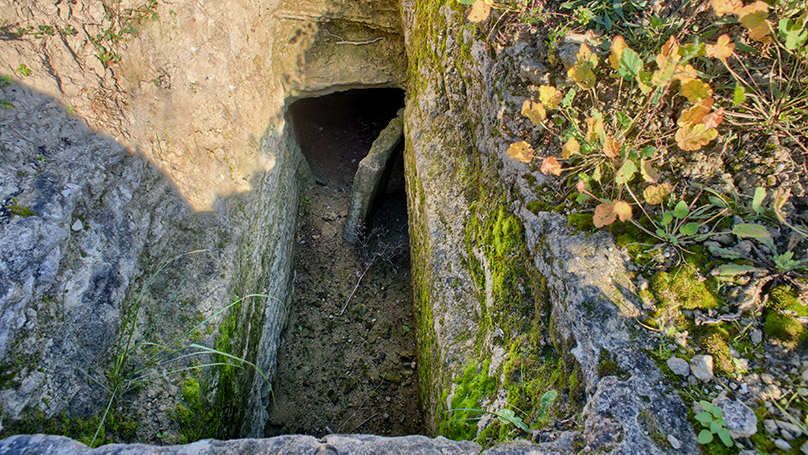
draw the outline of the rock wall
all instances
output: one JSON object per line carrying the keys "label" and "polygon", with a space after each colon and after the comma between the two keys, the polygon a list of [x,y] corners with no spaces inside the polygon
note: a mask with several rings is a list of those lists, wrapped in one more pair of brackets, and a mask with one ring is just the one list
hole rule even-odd
{"label": "rock wall", "polygon": [[[424,408],[434,428],[442,434],[463,435],[491,443],[510,436],[510,428],[484,416],[473,429],[457,423],[459,417],[481,417],[451,410],[459,408],[476,408],[495,413],[512,406],[526,412],[527,424],[555,422],[549,429],[531,432],[534,438],[555,438],[560,434],[552,428],[578,433],[576,446],[614,453],[699,453],[699,449],[687,418],[687,408],[643,350],[646,346],[631,317],[637,314],[635,290],[625,266],[626,259],[608,233],[582,234],[567,226],[565,218],[542,207],[544,177],[536,167],[510,160],[505,152],[509,144],[534,133],[520,113],[521,102],[529,96],[532,85],[556,76],[544,69],[547,51],[542,42],[520,42],[511,47],[493,49],[486,40],[489,24],[478,27],[465,21],[464,7],[456,2],[402,1],[410,69],[410,81],[405,119],[405,153],[414,284],[419,330],[419,374]],[[559,395],[548,417],[536,411],[545,393],[554,389]],[[530,377],[531,368],[545,378]]]}
{"label": "rock wall", "polygon": [[[155,2],[146,0],[57,2],[1,0],[3,45],[0,49],[0,73],[12,77],[0,90],[0,99],[12,104],[0,112],[0,203],[0,243],[7,251],[0,260],[0,398],[5,432],[58,431],[85,438],[92,436],[109,394],[104,389],[126,318],[135,315],[134,338],[166,343],[178,339],[218,348],[257,364],[270,378],[291,291],[292,249],[298,203],[297,185],[307,168],[283,114],[294,99],[355,87],[402,86],[407,76],[397,6],[378,1],[282,1],[260,0]],[[226,366],[158,376],[120,401],[107,440],[134,438],[166,442],[211,436],[262,435],[271,386],[250,368],[236,369]],[[136,364],[150,358],[145,348],[132,354]],[[224,312],[220,309],[251,294],[259,293]]]}

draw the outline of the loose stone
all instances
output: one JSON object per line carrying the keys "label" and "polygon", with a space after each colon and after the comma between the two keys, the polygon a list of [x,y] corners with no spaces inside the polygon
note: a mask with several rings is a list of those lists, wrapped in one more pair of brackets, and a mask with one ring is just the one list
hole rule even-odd
{"label": "loose stone", "polygon": [[682,376],[687,376],[690,372],[690,367],[686,361],[675,356],[671,356],[666,362],[668,366],[675,375]]}
{"label": "loose stone", "polygon": [[714,378],[713,370],[713,358],[709,355],[696,355],[691,359],[690,364],[691,371],[694,376],[701,381],[708,382]]}

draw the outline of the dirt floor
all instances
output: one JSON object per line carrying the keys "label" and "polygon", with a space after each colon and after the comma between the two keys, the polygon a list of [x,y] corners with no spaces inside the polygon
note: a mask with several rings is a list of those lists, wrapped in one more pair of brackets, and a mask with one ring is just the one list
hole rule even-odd
{"label": "dirt floor", "polygon": [[359,246],[348,245],[341,238],[354,172],[375,138],[403,104],[401,91],[375,90],[362,93],[349,92],[299,102],[290,109],[300,144],[320,182],[304,191],[301,206],[295,258],[295,291],[287,327],[282,337],[274,396],[265,435],[291,434],[368,433],[387,435],[417,434],[423,432],[417,389],[415,332],[413,326],[406,202],[402,162],[399,154],[384,200],[377,209]]}

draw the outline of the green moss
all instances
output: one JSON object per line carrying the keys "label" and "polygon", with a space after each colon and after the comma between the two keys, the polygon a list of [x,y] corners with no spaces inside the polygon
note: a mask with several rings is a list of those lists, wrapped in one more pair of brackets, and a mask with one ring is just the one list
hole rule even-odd
{"label": "green moss", "polygon": [[791,343],[800,343],[806,339],[806,332],[805,328],[801,322],[792,316],[786,314],[773,311],[769,311],[764,321],[763,328],[764,333],[770,336],[783,341]]}
{"label": "green moss", "polygon": [[599,377],[614,376],[624,379],[628,377],[626,371],[619,367],[617,363],[612,358],[610,354],[605,349],[601,349],[599,356],[599,362],[597,370]]}
{"label": "green moss", "polygon": [[481,399],[489,396],[496,391],[496,381],[489,377],[489,360],[480,366],[474,363],[467,366],[462,375],[455,380],[456,387],[451,402],[451,407],[443,418],[438,430],[439,434],[452,440],[469,440],[475,438],[477,431],[476,421],[482,414],[480,407]]}
{"label": "green moss", "polygon": [[772,289],[769,295],[768,306],[773,309],[782,311],[783,310],[789,310],[794,312],[799,316],[803,317],[808,316],[808,306],[803,305],[798,299],[798,293],[790,285],[781,285]]}
{"label": "green moss", "polygon": [[715,309],[721,306],[721,301],[706,283],[713,284],[712,278],[703,279],[697,278],[695,272],[690,266],[685,264],[669,272],[660,272],[653,276],[651,282],[651,288],[661,307],[665,308],[678,307],[686,309]]}
{"label": "green moss", "polygon": [[658,422],[651,414],[648,410],[642,410],[637,417],[637,421],[640,425],[644,433],[649,436],[654,443],[659,447],[664,449],[669,446],[666,436],[660,431]]}
{"label": "green moss", "polygon": [[526,204],[527,209],[533,213],[533,214],[537,214],[542,211],[546,211],[548,206],[548,205],[540,201],[536,200],[535,201],[531,201]]}
{"label": "green moss", "polygon": [[721,372],[725,374],[730,375],[734,373],[734,367],[728,344],[726,340],[728,338],[719,333],[711,333],[700,340],[700,344],[704,348],[706,352],[713,356],[716,368]]}
{"label": "green moss", "polygon": [[[67,417],[65,413],[47,419],[41,409],[35,409],[27,412],[25,417],[18,421],[3,421],[3,428],[0,432],[0,439],[17,434],[45,434],[66,436],[90,446],[101,421],[101,415]],[[113,410],[108,415],[105,423],[99,432],[93,447],[116,442],[133,442],[136,438],[138,423],[126,417]]]}
{"label": "green moss", "polygon": [[593,223],[593,215],[590,213],[572,213],[567,216],[567,224],[571,227],[575,228],[582,231],[593,231],[596,229]]}

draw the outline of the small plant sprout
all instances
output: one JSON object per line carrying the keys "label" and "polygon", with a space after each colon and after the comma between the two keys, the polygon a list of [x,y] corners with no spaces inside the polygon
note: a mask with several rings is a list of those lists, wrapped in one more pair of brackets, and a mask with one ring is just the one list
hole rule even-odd
{"label": "small plant sprout", "polygon": [[704,411],[696,415],[695,419],[701,423],[705,428],[700,431],[697,438],[698,442],[703,445],[711,443],[716,435],[726,447],[732,447],[734,443],[731,437],[722,413],[721,409],[704,400],[700,400],[700,404]]}

